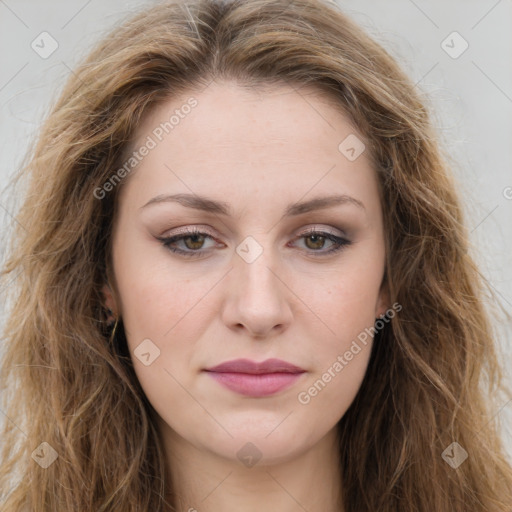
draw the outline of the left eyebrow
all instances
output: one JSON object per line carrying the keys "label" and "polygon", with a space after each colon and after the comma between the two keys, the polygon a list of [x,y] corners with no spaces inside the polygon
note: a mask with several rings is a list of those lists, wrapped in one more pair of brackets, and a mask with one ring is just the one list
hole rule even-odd
{"label": "left eyebrow", "polygon": [[[153,204],[169,202],[175,202],[183,206],[211,213],[227,216],[232,215],[232,209],[228,203],[193,194],[180,193],[171,195],[159,195],[149,200],[141,209]],[[324,209],[340,205],[352,205],[365,210],[364,204],[359,200],[345,194],[340,195],[333,195],[315,198],[307,201],[293,203],[287,206],[284,215],[286,217],[296,216],[313,211]]]}

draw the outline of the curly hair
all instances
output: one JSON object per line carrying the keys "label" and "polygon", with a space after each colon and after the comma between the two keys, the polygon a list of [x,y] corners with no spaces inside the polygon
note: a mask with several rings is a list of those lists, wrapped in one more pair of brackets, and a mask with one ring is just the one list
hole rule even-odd
{"label": "curly hair", "polygon": [[[3,337],[4,349],[0,381],[2,410],[8,419],[3,426],[0,474],[0,502],[5,512],[33,511],[128,512],[176,510],[166,499],[169,479],[151,408],[135,376],[122,323],[112,340],[106,322],[100,290],[111,274],[111,236],[120,186],[99,201],[94,193],[123,162],[123,156],[143,115],[173,96],[218,78],[232,79],[245,86],[258,87],[283,83],[312,86],[328,95],[369,141],[368,150],[379,181],[386,240],[386,280],[392,301],[404,307],[386,326],[373,348],[365,379],[352,405],[339,422],[343,503],[346,512],[510,512],[512,505],[512,474],[491,409],[491,399],[503,388],[495,338],[485,302],[486,285],[469,250],[469,240],[448,157],[444,156],[424,100],[393,58],[328,0],[252,0],[248,1],[182,0],[160,3],[128,19],[102,40],[69,78],[40,131],[37,143],[16,179],[27,179],[28,187],[19,211],[2,277],[12,299]],[[442,452],[456,440],[469,456],[456,470],[443,460]],[[31,459],[42,441],[59,456],[44,470]]]}

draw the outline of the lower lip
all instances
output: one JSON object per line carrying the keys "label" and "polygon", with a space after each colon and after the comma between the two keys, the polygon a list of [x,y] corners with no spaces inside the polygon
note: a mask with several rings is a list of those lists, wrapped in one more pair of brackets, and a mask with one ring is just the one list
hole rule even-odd
{"label": "lower lip", "polygon": [[253,397],[263,397],[275,394],[291,386],[295,381],[299,379],[302,373],[282,373],[260,374],[228,373],[220,372],[206,372],[218,382],[227,388],[242,395]]}

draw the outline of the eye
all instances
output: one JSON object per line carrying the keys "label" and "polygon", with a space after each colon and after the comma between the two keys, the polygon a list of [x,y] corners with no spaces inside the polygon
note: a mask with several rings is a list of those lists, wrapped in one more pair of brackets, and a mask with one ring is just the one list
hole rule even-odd
{"label": "eye", "polygon": [[[352,243],[348,240],[336,235],[331,232],[312,229],[302,234],[297,239],[304,239],[306,247],[310,249],[314,256],[322,256],[334,253],[343,249]],[[320,249],[324,248],[326,242],[330,242],[331,245],[330,249],[321,251]]]}
{"label": "eye", "polygon": [[[162,245],[173,252],[191,258],[198,257],[205,254],[204,246],[207,239],[214,239],[210,233],[201,231],[197,229],[186,229],[179,234],[169,237],[162,237],[158,238]],[[330,232],[313,229],[299,235],[296,239],[304,239],[306,247],[315,256],[322,256],[336,252],[351,244],[349,240],[336,235]],[[328,241],[332,246],[327,250],[321,250]],[[176,247],[180,244],[184,244],[184,248]]]}
{"label": "eye", "polygon": [[[186,229],[180,234],[169,237],[158,238],[164,247],[175,253],[183,255],[187,257],[195,257],[203,255],[205,251],[200,251],[203,247],[206,239],[213,239],[213,237],[208,233],[195,229]],[[185,245],[185,249],[176,247],[177,243],[182,243]]]}

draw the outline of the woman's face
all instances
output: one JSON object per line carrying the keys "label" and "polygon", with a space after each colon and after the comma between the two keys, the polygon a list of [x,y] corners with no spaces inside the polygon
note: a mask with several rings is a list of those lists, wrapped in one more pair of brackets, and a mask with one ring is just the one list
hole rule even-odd
{"label": "woman's face", "polygon": [[119,300],[116,304],[107,286],[104,290],[109,307],[122,317],[136,374],[144,391],[158,415],[160,429],[174,450],[186,446],[247,464],[262,457],[261,463],[284,460],[314,447],[316,443],[335,432],[335,426],[353,401],[366,371],[372,340],[361,344],[362,335],[388,307],[385,291],[381,289],[385,257],[383,226],[376,174],[353,126],[312,88],[295,90],[285,85],[257,93],[231,82],[213,83],[201,92],[179,95],[152,112],[139,127],[133,149],[139,162],[122,190],[113,243],[113,264]]}

